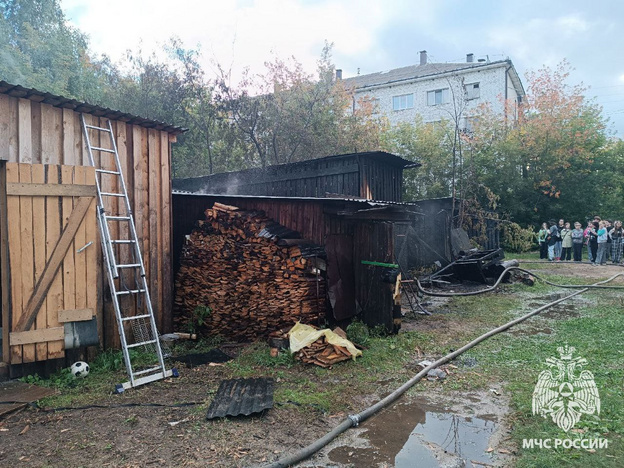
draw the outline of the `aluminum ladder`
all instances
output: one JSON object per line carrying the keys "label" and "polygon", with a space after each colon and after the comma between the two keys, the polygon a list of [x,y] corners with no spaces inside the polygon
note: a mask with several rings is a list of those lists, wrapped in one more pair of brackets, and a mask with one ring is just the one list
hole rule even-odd
{"label": "aluminum ladder", "polygon": [[[95,169],[96,175],[98,224],[107,273],[124,359],[129,381],[116,385],[116,393],[121,393],[125,390],[172,376],[178,377],[176,369],[167,370],[151,303],[143,260],[140,249],[134,220],[112,127],[111,121],[107,118],[105,127],[88,124],[83,113],[81,120],[90,162]],[[111,231],[119,234],[119,238],[111,238]],[[137,350],[142,347],[145,352],[141,355],[137,355]],[[135,362],[140,359],[142,366],[132,363],[134,357]],[[117,187],[106,191],[103,187]],[[95,141],[100,143],[92,144],[91,134]],[[116,204],[116,212],[110,212]],[[110,143],[104,144],[107,137]],[[95,158],[94,153],[100,157]]]}

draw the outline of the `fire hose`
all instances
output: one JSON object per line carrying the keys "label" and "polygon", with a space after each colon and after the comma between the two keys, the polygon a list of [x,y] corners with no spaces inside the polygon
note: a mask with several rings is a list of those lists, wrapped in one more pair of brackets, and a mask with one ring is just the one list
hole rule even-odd
{"label": "fire hose", "polygon": [[[292,455],[288,455],[272,463],[264,465],[260,468],[285,468],[309,457],[318,451],[348,429],[354,427],[387,406],[393,403],[408,390],[426,376],[430,370],[434,369],[454,359],[484,341],[528,319],[557,304],[588,291],[593,288],[604,287],[603,285],[612,281],[616,278],[624,275],[624,273],[619,273],[607,279],[590,285],[556,285],[565,288],[582,288],[582,289],[557,300],[553,301],[503,325],[491,330],[456,350],[444,356],[426,367],[396,390],[378,402],[357,414],[350,415],[328,433]],[[417,281],[418,289],[425,294],[436,296],[470,295],[479,294],[490,291],[498,285],[509,270],[518,270],[529,273],[550,285],[556,284],[547,281],[528,271],[518,267],[509,267],[503,271],[494,285],[488,288],[472,293],[432,293],[423,289]],[[622,289],[622,287],[610,287],[606,288]]]}

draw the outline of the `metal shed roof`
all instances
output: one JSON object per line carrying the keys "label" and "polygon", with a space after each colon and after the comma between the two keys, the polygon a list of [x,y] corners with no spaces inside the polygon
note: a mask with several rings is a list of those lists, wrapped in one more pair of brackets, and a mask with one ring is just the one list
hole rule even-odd
{"label": "metal shed roof", "polygon": [[254,195],[225,194],[215,193],[199,193],[175,189],[171,191],[173,195],[177,195],[195,197],[212,197],[236,199],[260,199],[294,201],[313,201],[327,203],[340,203],[349,202],[365,204],[372,207],[392,205],[409,207],[414,205],[414,203],[365,199],[352,197],[300,197],[278,196]]}
{"label": "metal shed roof", "polygon": [[166,132],[173,135],[176,135],[187,131],[187,129],[151,119],[144,118],[120,111],[83,102],[31,88],[25,88],[19,85],[14,85],[0,80],[0,94],[5,94],[13,97],[27,99],[36,102],[41,102],[59,108],[65,108],[70,109],[76,112],[85,113],[100,117],[108,118],[113,120]]}

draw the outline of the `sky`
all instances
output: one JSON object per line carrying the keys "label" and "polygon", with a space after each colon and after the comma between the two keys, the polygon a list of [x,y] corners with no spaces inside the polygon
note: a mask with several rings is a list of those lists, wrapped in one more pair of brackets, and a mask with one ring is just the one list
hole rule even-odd
{"label": "sky", "polygon": [[89,36],[91,51],[97,54],[107,53],[114,61],[120,60],[129,48],[135,49],[139,43],[144,52],[161,52],[169,38],[177,36],[186,48],[201,49],[204,66],[209,75],[216,71],[215,62],[230,70],[236,79],[247,66],[252,73],[264,71],[264,63],[276,57],[286,59],[292,56],[312,74],[326,41],[333,44],[332,55],[334,64],[343,71],[343,77],[376,72],[419,63],[419,51],[427,50],[430,63],[465,62],[467,53],[494,61],[510,58],[526,85],[525,72],[547,66],[553,68],[566,58],[574,69],[569,79],[569,85],[583,84],[589,87],[586,95],[603,107],[603,113],[609,120],[610,135],[624,137],[624,0],[526,0],[522,2],[479,0],[180,0],[110,0],[99,2],[91,0],[61,0],[61,5],[70,22]]}

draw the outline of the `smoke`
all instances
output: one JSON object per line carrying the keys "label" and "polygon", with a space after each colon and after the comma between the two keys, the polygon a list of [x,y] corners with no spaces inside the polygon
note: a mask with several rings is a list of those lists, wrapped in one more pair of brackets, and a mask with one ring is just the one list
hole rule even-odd
{"label": "smoke", "polygon": [[240,184],[238,176],[233,176],[228,182],[228,184],[225,190],[225,194],[228,195],[234,195],[239,194],[238,186]]}

